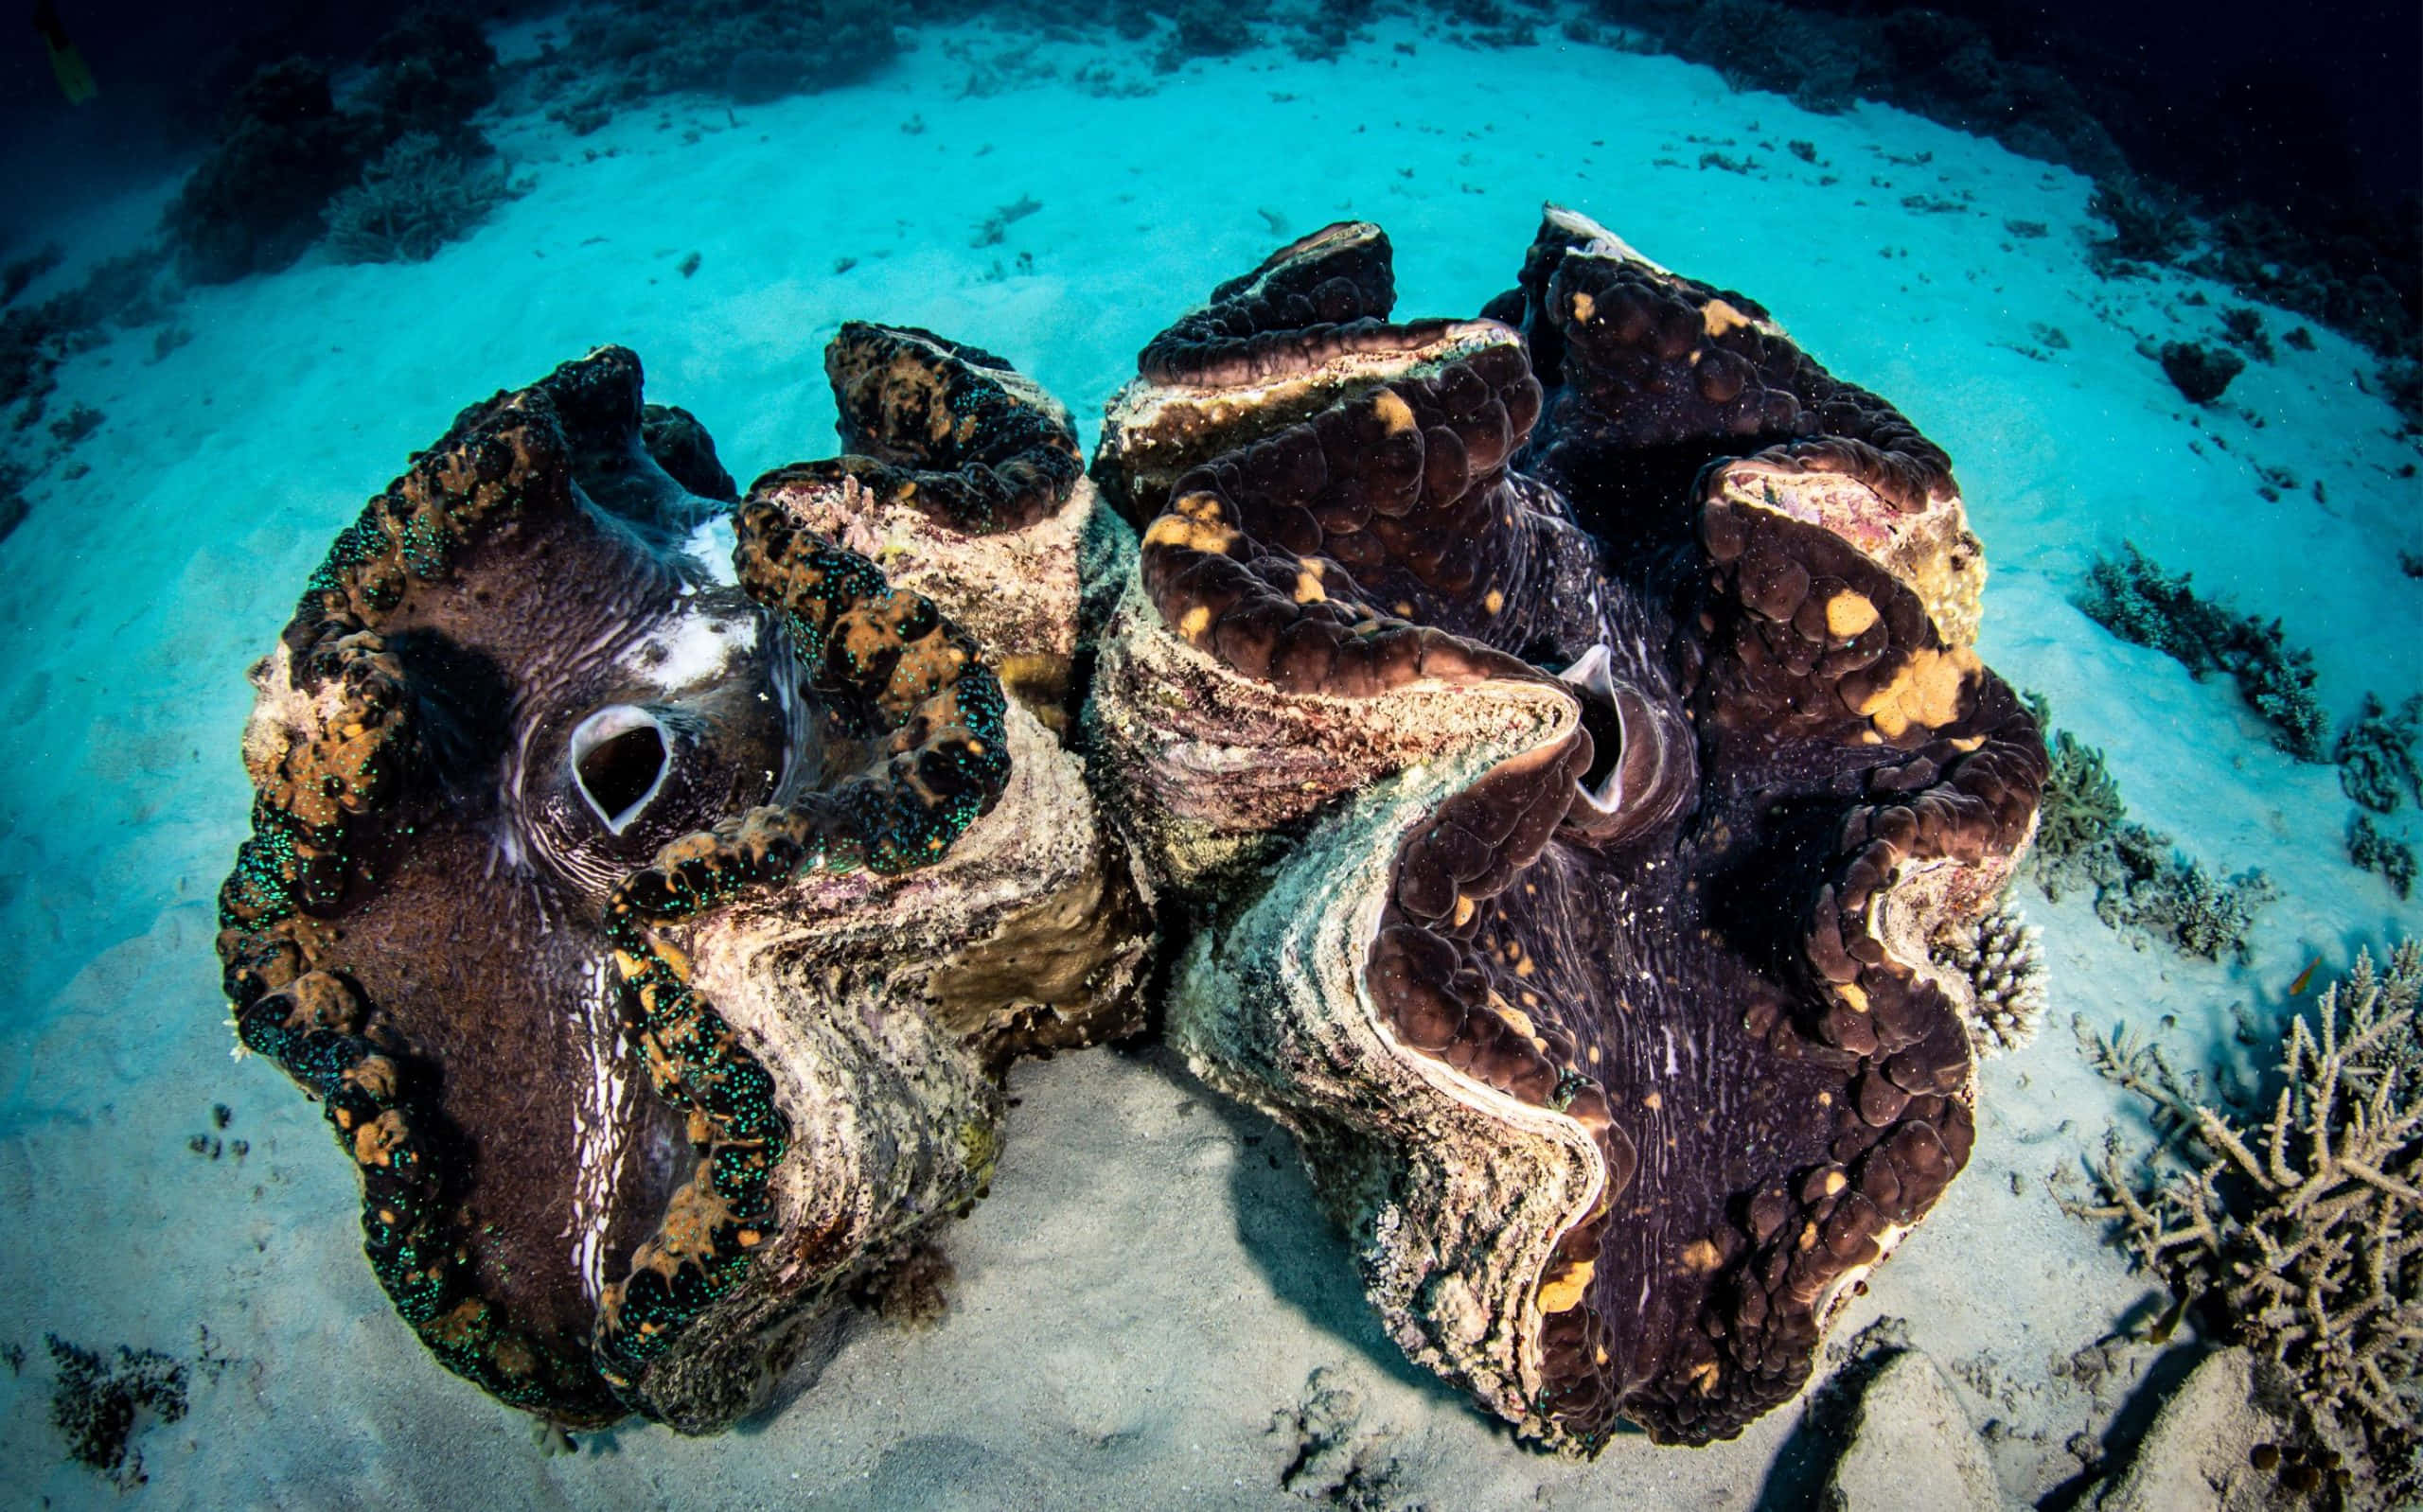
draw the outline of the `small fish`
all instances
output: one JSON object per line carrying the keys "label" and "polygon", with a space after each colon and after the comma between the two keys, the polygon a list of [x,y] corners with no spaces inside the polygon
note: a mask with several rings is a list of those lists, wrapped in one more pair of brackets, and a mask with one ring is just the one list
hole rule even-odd
{"label": "small fish", "polygon": [[2293,997],[2302,993],[2307,990],[2322,961],[2322,958],[2317,954],[2299,975],[2288,990],[2288,995]]}
{"label": "small fish", "polygon": [[2175,1299],[2167,1310],[2154,1321],[2145,1335],[2147,1342],[2157,1345],[2167,1344],[2175,1332],[2192,1299],[2191,1295],[2184,1294]]}
{"label": "small fish", "polygon": [[79,105],[97,96],[97,87],[89,68],[68,37],[51,0],[37,0],[33,19],[34,26],[43,37],[55,78],[70,104]]}

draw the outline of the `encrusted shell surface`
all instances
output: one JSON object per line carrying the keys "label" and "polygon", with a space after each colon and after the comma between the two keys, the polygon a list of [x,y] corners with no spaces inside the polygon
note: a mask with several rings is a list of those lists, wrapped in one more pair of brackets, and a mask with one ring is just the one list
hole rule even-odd
{"label": "encrusted shell surface", "polygon": [[[1265,1108],[1298,1134],[1318,1189],[1353,1236],[1370,1294],[1401,1345],[1539,1441],[1589,1451],[1626,1417],[1665,1442],[1723,1437],[1797,1390],[1831,1316],[1958,1172],[1972,1137],[1972,1061],[1956,1009],[1928,967],[1924,935],[1985,905],[2030,833],[2044,758],[2032,720],[1971,650],[1983,569],[1945,459],[1881,399],[1827,376],[1752,300],[1671,274],[1578,216],[1551,209],[1497,322],[1386,325],[1386,246],[1373,228],[1334,227],[1284,249],[1146,349],[1143,376],[1113,405],[1094,470],[1108,493],[1145,508],[1141,553],[1093,692],[1097,763],[1115,818],[1200,922],[1176,980],[1169,1031],[1207,1080]],[[1170,414],[1184,414],[1187,468],[1167,465]]]}
{"label": "encrusted shell surface", "polygon": [[[697,555],[698,527],[727,507],[677,483],[667,467],[723,496],[730,486],[695,420],[642,405],[637,358],[610,347],[470,411],[340,538],[270,659],[244,750],[258,796],[254,831],[221,896],[221,955],[241,1036],[318,1097],[363,1174],[365,1248],[398,1310],[443,1363],[504,1400],[574,1427],[638,1412],[691,1433],[717,1430],[758,1404],[838,1289],[892,1261],[982,1193],[999,1145],[1004,1068],[1017,1055],[1135,1030],[1152,929],[1122,849],[1097,823],[1077,758],[1061,743],[1077,628],[1079,529],[1094,508],[1066,413],[992,356],[922,333],[848,326],[832,360],[851,455],[778,473],[738,504],[733,571]],[[943,575],[982,633],[822,534],[925,533],[912,565]],[[997,660],[1035,672],[1005,696]]]}

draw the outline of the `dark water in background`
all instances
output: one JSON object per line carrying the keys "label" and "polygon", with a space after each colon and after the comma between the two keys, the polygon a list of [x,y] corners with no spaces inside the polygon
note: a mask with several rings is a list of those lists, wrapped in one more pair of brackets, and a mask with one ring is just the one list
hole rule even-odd
{"label": "dark water in background", "polygon": [[[1951,0],[1929,8],[1858,0],[1804,0],[1799,9],[1860,20],[1927,10],[1972,22],[2004,60],[2047,65],[2074,84],[2135,167],[2231,203],[2240,200],[2332,218],[2390,211],[2423,188],[2423,9],[2406,0],[2341,0],[2318,6],[2211,5],[2177,0],[2117,5],[2083,0]],[[299,53],[341,65],[361,60],[376,38],[415,7],[391,1],[265,0],[253,4],[165,5],[153,0],[57,0],[58,16],[92,67],[102,98],[81,111],[65,107],[36,32],[22,24],[0,59],[0,175],[13,202],[0,211],[0,239],[21,237],[56,208],[199,150],[234,89],[254,67]],[[1057,6],[1046,3],[995,7],[1006,16],[1084,26],[1140,11],[1175,17],[1181,5]],[[897,22],[966,17],[988,7],[911,0],[893,8]],[[1601,9],[1618,19],[1710,9],[1673,0],[1613,0]],[[466,8],[489,22],[557,9],[539,4],[491,3]],[[681,6],[633,6],[680,26]],[[1247,5],[1232,11],[1292,14],[1302,8]],[[1491,0],[1437,7],[1480,14]]]}
{"label": "dark water in background", "polygon": [[[1951,0],[1929,8],[1863,0],[1583,0],[1567,6],[1512,0],[1113,0],[1108,6],[982,5],[939,0],[673,0],[571,8],[517,0],[443,7],[300,1],[190,7],[130,0],[56,0],[47,12],[87,63],[99,96],[71,106],[56,82],[44,31],[27,26],[0,61],[0,256],[24,258],[84,210],[185,172],[237,127],[244,81],[267,66],[296,58],[328,78],[342,106],[394,51],[379,40],[412,17],[449,13],[489,27],[556,15],[620,13],[626,35],[603,52],[572,46],[545,83],[501,81],[508,108],[538,108],[579,67],[750,102],[869,79],[886,67],[892,36],[981,16],[1044,33],[1126,38],[1159,68],[1263,44],[1322,58],[1376,17],[1409,16],[1446,24],[1451,37],[1484,45],[1568,32],[1712,65],[1736,88],[1769,90],[1829,113],[1864,98],[1893,105],[2084,173],[2112,190],[2105,212],[2129,256],[2188,262],[2184,212],[2200,217],[2212,243],[2202,271],[2256,298],[2340,329],[2402,367],[2384,376],[2407,413],[2423,413],[2423,7],[2407,0],[2350,0],[2316,8],[2162,0],[2117,6],[2084,0]],[[345,182],[398,132],[460,119],[460,108],[422,100],[431,116],[354,142],[330,183]],[[752,19],[756,42],[702,69],[663,60]],[[271,256],[180,270],[209,282],[284,265],[310,236]],[[286,192],[245,182],[221,199]]]}

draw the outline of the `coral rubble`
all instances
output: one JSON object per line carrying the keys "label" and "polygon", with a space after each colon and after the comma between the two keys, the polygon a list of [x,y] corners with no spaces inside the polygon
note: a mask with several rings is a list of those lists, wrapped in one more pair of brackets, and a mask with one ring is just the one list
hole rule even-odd
{"label": "coral rubble", "polygon": [[2423,946],[2406,941],[2380,969],[2367,956],[2287,1027],[2260,1097],[2243,1107],[2208,1094],[2201,1078],[2177,1072],[2160,1049],[2121,1034],[2107,1038],[2079,1022],[2080,1044],[2096,1068],[2149,1102],[2164,1141],[2152,1151],[2127,1154],[2116,1135],[2094,1172],[2096,1200],[2064,1203],[2078,1216],[2114,1223],[2117,1241],[2187,1300],[2204,1305],[2289,1385],[2302,1427],[2356,1473],[2359,1504],[2396,1503],[2423,1491],[2416,1474],[2423,1387],[2423,1105],[2417,1095],[2423,1062],[2414,1025],[2418,990],[2423,988]]}

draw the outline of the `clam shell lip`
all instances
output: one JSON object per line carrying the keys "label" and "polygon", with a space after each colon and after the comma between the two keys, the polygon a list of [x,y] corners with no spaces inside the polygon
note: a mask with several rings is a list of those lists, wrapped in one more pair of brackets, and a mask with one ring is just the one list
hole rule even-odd
{"label": "clam shell lip", "polygon": [[1950,644],[1973,642],[1981,618],[1986,566],[1981,546],[1969,531],[1964,500],[1948,474],[1917,501],[1883,493],[1872,481],[1785,446],[1729,462],[1710,473],[1704,494],[1708,501],[1780,517],[1821,529],[1849,543],[1918,594],[1938,634]]}
{"label": "clam shell lip", "polygon": [[1860,480],[1833,472],[1815,472],[1791,465],[1786,455],[1779,452],[1728,462],[1711,482],[1710,495],[1825,529],[1873,554],[1887,546],[1894,537],[1894,513]]}
{"label": "clam shell lip", "polygon": [[864,488],[890,501],[905,502],[957,529],[977,535],[1019,529],[1059,509],[1082,471],[1082,453],[1067,409],[1000,358],[914,327],[893,327],[854,321],[845,324],[825,351],[825,366],[838,406],[843,457],[781,467],[758,479],[750,493]]}
{"label": "clam shell lip", "polygon": [[1265,379],[1239,383],[1132,380],[1120,396],[1133,405],[1128,425],[1149,424],[1168,409],[1216,401],[1229,411],[1247,413],[1282,395],[1312,389],[1347,388],[1406,377],[1419,377],[1449,367],[1487,346],[1521,342],[1520,334],[1495,320],[1477,319],[1440,323],[1435,335],[1417,327],[1372,322],[1341,350],[1305,368],[1278,373]]}
{"label": "clam shell lip", "polygon": [[1594,256],[1640,264],[1657,273],[1671,275],[1670,270],[1640,253],[1615,232],[1583,214],[1549,202],[1543,203],[1541,237],[1546,237],[1560,232],[1572,241],[1567,255]]}
{"label": "clam shell lip", "polygon": [[1385,243],[1385,231],[1377,223],[1365,220],[1333,222],[1304,236],[1269,255],[1254,273],[1221,288],[1221,294],[1229,298],[1249,297],[1260,292],[1272,277],[1303,263],[1318,261],[1321,256],[1357,247],[1376,248]]}
{"label": "clam shell lip", "polygon": [[[1560,679],[1598,696],[1613,708],[1621,745],[1628,747],[1639,736],[1623,725],[1624,707],[1613,676],[1614,662],[1610,646],[1602,642],[1590,647],[1580,659],[1558,674]],[[1623,808],[1626,764],[1621,751],[1598,751],[1595,762],[1606,767],[1606,776],[1595,786],[1577,780],[1575,802],[1591,818],[1608,821],[1617,818]]]}
{"label": "clam shell lip", "polygon": [[[614,704],[595,711],[575,726],[567,742],[567,765],[583,802],[610,835],[620,835],[663,789],[673,765],[675,745],[670,732],[655,713],[635,705]],[[593,758],[622,738],[643,731],[654,732],[657,742],[653,774],[637,793],[618,803],[611,812],[600,801],[592,775]]]}

